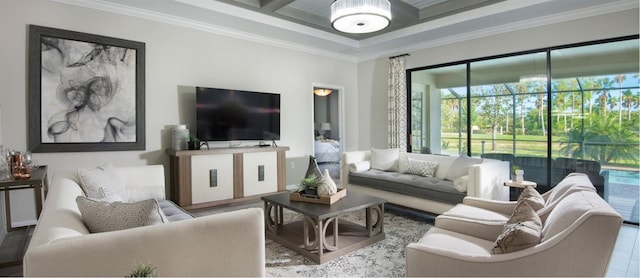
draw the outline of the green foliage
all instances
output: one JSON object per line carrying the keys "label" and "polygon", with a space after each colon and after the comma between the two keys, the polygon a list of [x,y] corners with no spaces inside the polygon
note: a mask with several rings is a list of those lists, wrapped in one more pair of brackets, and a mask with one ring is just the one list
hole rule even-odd
{"label": "green foliage", "polygon": [[137,264],[132,272],[128,275],[125,277],[154,277],[157,275],[156,271],[156,267],[150,264]]}
{"label": "green foliage", "polygon": [[315,189],[317,186],[320,180],[315,174],[311,174],[311,175],[302,179],[300,184],[298,186],[298,191],[302,191],[306,189]]}
{"label": "green foliage", "polygon": [[572,129],[567,135],[567,142],[562,142],[560,150],[562,154],[572,157],[595,160],[601,163],[606,163],[628,161],[638,162],[639,145],[638,147],[638,133],[634,131],[634,127],[627,123],[618,126],[618,116],[611,112],[607,117],[603,116],[596,117],[594,116],[590,118],[591,125],[584,128],[584,132],[580,129]]}

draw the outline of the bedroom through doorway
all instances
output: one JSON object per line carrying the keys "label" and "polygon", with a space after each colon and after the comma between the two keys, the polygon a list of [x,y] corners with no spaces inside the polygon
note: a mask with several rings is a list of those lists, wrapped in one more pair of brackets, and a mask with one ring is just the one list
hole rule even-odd
{"label": "bedroom through doorway", "polygon": [[335,182],[339,184],[340,172],[340,164],[341,154],[343,147],[343,123],[341,118],[342,94],[342,89],[331,86],[324,86],[318,85],[313,87],[313,105],[314,137],[314,155],[320,169],[323,174],[325,169],[329,170],[330,175]]}

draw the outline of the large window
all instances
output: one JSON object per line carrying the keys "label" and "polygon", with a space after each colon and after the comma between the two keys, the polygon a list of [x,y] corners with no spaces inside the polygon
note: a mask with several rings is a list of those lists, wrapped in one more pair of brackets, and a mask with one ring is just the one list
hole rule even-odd
{"label": "large window", "polygon": [[638,36],[631,38],[623,38],[540,50],[410,70],[411,112],[409,116],[411,140],[409,144],[411,152],[430,152],[450,155],[465,154],[510,161],[512,167],[525,169],[525,179],[536,181],[540,191],[548,191],[571,171],[588,172],[599,192],[627,221],[638,222],[639,168],[640,106]]}

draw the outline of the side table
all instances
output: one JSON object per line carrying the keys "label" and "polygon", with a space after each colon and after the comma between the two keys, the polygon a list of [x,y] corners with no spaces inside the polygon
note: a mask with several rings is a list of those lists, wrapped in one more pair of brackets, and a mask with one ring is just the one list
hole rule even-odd
{"label": "side table", "polygon": [[34,189],[35,206],[36,214],[36,219],[38,219],[42,209],[42,190],[44,190],[46,195],[48,189],[47,170],[47,166],[45,165],[32,169],[30,179],[14,179],[13,177],[4,180],[0,180],[0,191],[5,191],[5,207],[7,231],[12,231],[13,229],[11,222],[10,199],[10,191],[14,190],[29,189]]}
{"label": "side table", "polygon": [[516,198],[517,199],[522,192],[526,186],[530,186],[534,188],[538,187],[536,182],[528,181],[524,180],[524,181],[519,182],[512,180],[508,180],[504,182],[504,186],[507,186],[515,188]]}

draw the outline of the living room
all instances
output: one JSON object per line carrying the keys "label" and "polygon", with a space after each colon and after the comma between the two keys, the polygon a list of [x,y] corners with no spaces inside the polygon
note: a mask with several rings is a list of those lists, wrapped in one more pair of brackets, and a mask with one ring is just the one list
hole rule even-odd
{"label": "living room", "polygon": [[[341,87],[346,109],[343,114],[345,134],[341,136],[343,151],[352,151],[387,147],[387,119],[388,57],[408,52],[406,69],[534,49],[638,34],[638,1],[617,1],[599,8],[557,15],[550,20],[541,19],[514,26],[447,35],[432,41],[428,39],[401,48],[367,52],[364,45],[351,51],[363,55],[355,55],[292,44],[251,34],[243,30],[231,30],[201,23],[197,13],[190,21],[137,10],[127,10],[120,6],[99,1],[87,6],[80,1],[8,0],[0,3],[0,32],[3,36],[3,61],[0,82],[0,145],[15,150],[27,150],[29,133],[28,52],[28,25],[38,25],[142,42],[146,45],[145,132],[146,141],[144,150],[129,151],[33,153],[36,164],[47,165],[50,173],[96,165],[106,162],[119,166],[164,165],[167,180],[169,175],[169,157],[165,150],[171,146],[167,127],[180,124],[195,127],[194,92],[198,86],[279,93],[282,99],[281,139],[276,143],[290,148],[286,155],[286,185],[297,184],[306,171],[308,156],[314,153],[312,94],[313,84],[328,84]],[[23,204],[23,209],[12,217],[16,223],[34,224],[35,216],[30,193],[17,192],[11,195],[13,204]]]}

